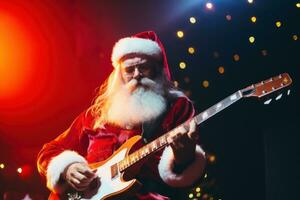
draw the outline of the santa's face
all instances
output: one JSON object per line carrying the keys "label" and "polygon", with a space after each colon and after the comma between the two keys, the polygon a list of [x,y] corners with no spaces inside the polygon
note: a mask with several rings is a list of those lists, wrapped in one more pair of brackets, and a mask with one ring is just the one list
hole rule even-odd
{"label": "santa's face", "polygon": [[155,78],[156,72],[156,62],[150,59],[145,58],[136,56],[138,57],[127,58],[126,60],[122,61],[120,66],[121,74],[123,80],[125,84],[129,83],[134,79],[139,83],[143,78],[147,78],[152,80]]}
{"label": "santa's face", "polygon": [[110,105],[107,115],[107,121],[122,126],[139,124],[149,120],[155,119],[158,116],[166,109],[166,99],[164,98],[162,85],[156,78],[156,73],[158,66],[155,62],[139,57],[135,57],[123,60],[120,67],[121,76],[124,84],[121,85],[109,99]]}

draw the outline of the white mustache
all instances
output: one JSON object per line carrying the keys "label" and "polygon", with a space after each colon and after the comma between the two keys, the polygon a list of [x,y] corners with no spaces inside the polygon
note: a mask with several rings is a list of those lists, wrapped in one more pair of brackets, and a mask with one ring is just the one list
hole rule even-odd
{"label": "white mustache", "polygon": [[156,87],[156,82],[150,79],[145,77],[146,78],[143,78],[139,81],[135,79],[133,79],[126,84],[126,88],[131,92],[135,90],[136,88],[140,86],[145,88],[148,89],[155,89]]}

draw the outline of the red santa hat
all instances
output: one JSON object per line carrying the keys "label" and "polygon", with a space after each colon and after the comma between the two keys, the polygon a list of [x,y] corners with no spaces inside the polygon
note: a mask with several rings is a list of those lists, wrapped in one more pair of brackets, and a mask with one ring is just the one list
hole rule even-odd
{"label": "red santa hat", "polygon": [[118,67],[120,62],[125,56],[133,54],[141,55],[145,55],[155,59],[159,61],[162,61],[163,65],[164,71],[169,81],[171,78],[165,51],[163,46],[161,42],[155,32],[151,31],[146,31],[133,35],[133,36],[120,39],[115,45],[113,49],[111,58],[113,66],[116,68]]}

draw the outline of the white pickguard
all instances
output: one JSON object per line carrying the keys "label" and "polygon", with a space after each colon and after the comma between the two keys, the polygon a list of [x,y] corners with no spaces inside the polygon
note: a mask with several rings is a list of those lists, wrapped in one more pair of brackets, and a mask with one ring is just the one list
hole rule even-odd
{"label": "white pickguard", "polygon": [[[91,198],[88,199],[91,200],[101,200],[106,196],[113,193],[117,192],[126,188],[134,182],[134,180],[123,182],[120,178],[120,174],[113,178],[111,176],[111,171],[110,167],[114,164],[124,159],[125,158],[127,149],[124,148],[104,164],[101,166],[97,168],[97,174],[100,179],[101,185],[98,190],[96,194]],[[83,198],[81,199],[88,200],[84,198]]]}

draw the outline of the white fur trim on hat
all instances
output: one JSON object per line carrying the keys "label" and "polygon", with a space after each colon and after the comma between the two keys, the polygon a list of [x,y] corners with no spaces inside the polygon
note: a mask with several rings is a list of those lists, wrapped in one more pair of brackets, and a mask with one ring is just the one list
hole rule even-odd
{"label": "white fur trim on hat", "polygon": [[173,187],[185,187],[190,186],[196,181],[200,178],[203,172],[205,163],[205,154],[201,147],[198,145],[196,145],[195,159],[182,173],[178,174],[177,174],[173,172],[174,164],[174,156],[172,148],[169,146],[165,148],[161,157],[161,159],[158,166],[159,174],[163,181],[167,184]]}
{"label": "white fur trim on hat", "polygon": [[61,174],[62,174],[67,166],[73,163],[78,162],[87,162],[84,157],[83,157],[76,152],[74,151],[67,150],[65,151],[64,151],[58,155],[52,158],[48,165],[47,170],[46,179],[47,177],[47,187],[52,191],[60,193],[59,192],[62,187],[63,187],[59,182]]}
{"label": "white fur trim on hat", "polygon": [[162,58],[162,51],[158,44],[156,42],[149,39],[131,37],[127,37],[127,38],[120,39],[115,45],[112,52],[112,58],[111,56],[112,63],[115,68],[117,67],[120,59],[124,56],[128,54],[134,53],[143,54],[159,59]]}

